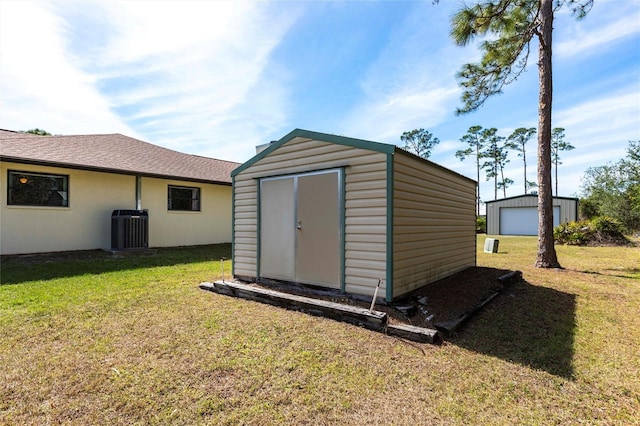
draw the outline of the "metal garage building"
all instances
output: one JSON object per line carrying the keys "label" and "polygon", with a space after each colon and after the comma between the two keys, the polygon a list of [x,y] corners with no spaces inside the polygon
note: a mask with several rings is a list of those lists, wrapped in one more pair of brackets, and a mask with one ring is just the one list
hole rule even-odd
{"label": "metal garage building", "polygon": [[233,188],[233,276],[244,281],[276,280],[323,286],[354,294],[373,295],[378,281],[382,280],[380,295],[391,301],[421,286],[475,265],[476,244],[475,229],[475,200],[476,182],[392,145],[296,129],[255,156],[232,172]]}
{"label": "metal garage building", "polygon": [[[487,235],[538,235],[538,213],[537,209],[538,201],[538,196],[533,194],[512,197],[486,202],[487,226]],[[578,216],[578,199],[567,197],[553,197],[553,209],[554,227],[560,224],[577,220]]]}

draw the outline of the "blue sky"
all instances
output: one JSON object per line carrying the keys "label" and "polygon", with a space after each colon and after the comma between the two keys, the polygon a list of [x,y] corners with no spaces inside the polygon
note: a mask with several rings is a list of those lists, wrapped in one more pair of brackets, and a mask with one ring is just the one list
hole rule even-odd
{"label": "blue sky", "polygon": [[[429,1],[215,1],[172,2],[138,1],[1,1],[0,6],[0,128],[23,130],[38,127],[57,134],[121,133],[183,152],[242,162],[252,157],[256,145],[279,139],[295,127],[388,143],[400,143],[399,136],[410,129],[426,128],[442,141],[430,159],[470,177],[476,177],[472,159],[462,162],[453,155],[463,146],[459,141],[470,126],[496,127],[506,137],[517,127],[537,127],[537,47],[534,42],[527,72],[500,95],[493,97],[477,112],[456,117],[461,91],[454,76],[463,64],[480,58],[475,44],[457,48],[449,38],[449,19],[462,3],[453,0]],[[575,196],[586,168],[622,158],[628,140],[640,139],[640,0],[596,0],[592,12],[579,22],[563,11],[556,16],[554,39],[554,127],[565,127],[566,139],[577,149],[562,154],[563,162],[559,170],[559,194]],[[523,193],[522,162],[513,152],[506,174],[515,181],[506,196]],[[535,180],[535,141],[529,143],[528,179]],[[480,181],[483,201],[493,199],[492,182]]]}

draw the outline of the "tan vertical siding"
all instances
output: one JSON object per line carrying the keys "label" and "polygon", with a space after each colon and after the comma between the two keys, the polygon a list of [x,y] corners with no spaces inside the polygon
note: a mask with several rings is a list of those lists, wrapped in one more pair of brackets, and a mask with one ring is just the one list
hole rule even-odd
{"label": "tan vertical siding", "polygon": [[[235,193],[234,246],[234,272],[236,276],[257,277],[257,216],[258,178],[278,175],[293,174],[340,167],[345,167],[345,290],[350,293],[372,294],[379,278],[386,278],[386,217],[387,213],[386,192],[386,154],[364,149],[297,137],[286,143],[235,176],[234,189]],[[384,294],[384,286],[379,294]]]}
{"label": "tan vertical siding", "polygon": [[[486,214],[487,218],[487,235],[499,235],[500,231],[500,208],[508,207],[537,207],[538,200],[536,195],[526,195],[499,200],[487,204]],[[577,200],[572,198],[565,198],[553,197],[553,207],[560,207],[560,214],[559,223],[563,223],[578,220],[577,209]]]}
{"label": "tan vertical siding", "polygon": [[234,238],[233,254],[234,262],[234,271],[236,275],[241,276],[255,277],[257,265],[256,261],[257,251],[257,197],[257,182],[252,179],[240,179],[236,178],[234,185],[234,216],[233,220]]}
{"label": "tan vertical siding", "polygon": [[475,264],[476,241],[475,236],[475,182],[410,155],[399,152],[394,156],[394,192],[393,205],[394,223],[393,260],[394,299],[426,284],[452,274]]}

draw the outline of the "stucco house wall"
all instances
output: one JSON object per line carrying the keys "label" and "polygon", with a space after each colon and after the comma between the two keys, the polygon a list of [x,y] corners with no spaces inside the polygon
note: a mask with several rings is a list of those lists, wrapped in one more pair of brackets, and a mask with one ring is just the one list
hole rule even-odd
{"label": "stucco house wall", "polygon": [[[110,235],[111,213],[114,209],[135,207],[135,177],[71,169],[2,162],[0,166],[0,220],[1,224],[0,241],[0,254],[13,254],[92,249],[109,249],[111,242]],[[69,207],[19,206],[7,204],[7,180],[8,170],[69,175]]]}
{"label": "stucco house wall", "polygon": [[[114,210],[148,209],[149,218],[149,247],[161,247],[232,242],[231,224],[232,210],[231,171],[239,164],[230,162],[181,153],[121,135],[36,136],[12,131],[0,130],[0,255],[111,248],[111,215]],[[42,173],[68,176],[68,207],[42,206],[8,205],[9,171],[27,173]],[[177,211],[168,209],[169,185],[200,189],[199,211]]]}
{"label": "stucco house wall", "polygon": [[[149,244],[153,247],[163,247],[225,243],[231,242],[231,222],[232,212],[231,203],[232,191],[231,186],[216,185],[212,184],[153,178],[142,178],[142,207],[149,210]],[[201,211],[172,211],[167,209],[167,197],[168,185],[195,187],[199,188],[201,192]]]}

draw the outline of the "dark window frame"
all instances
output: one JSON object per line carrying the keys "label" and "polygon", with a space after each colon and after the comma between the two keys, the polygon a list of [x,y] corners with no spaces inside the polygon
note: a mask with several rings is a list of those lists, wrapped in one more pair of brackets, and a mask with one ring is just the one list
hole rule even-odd
{"label": "dark window frame", "polygon": [[[68,208],[70,205],[70,179],[69,175],[63,174],[8,169],[7,172],[7,206],[14,206],[48,207],[57,208]],[[57,180],[61,180],[61,187],[53,184]],[[47,186],[47,178],[51,180],[49,189],[45,189]],[[22,182],[23,177],[26,181]]]}
{"label": "dark window frame", "polygon": [[[168,190],[167,207],[168,211],[197,212],[201,211],[201,187],[193,187],[177,185],[168,185]],[[191,192],[190,196],[186,195],[187,191]],[[181,192],[183,196],[180,196]]]}

